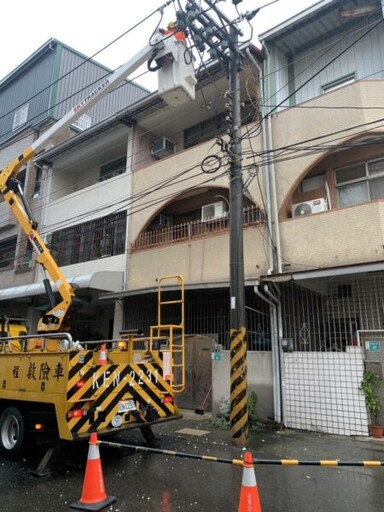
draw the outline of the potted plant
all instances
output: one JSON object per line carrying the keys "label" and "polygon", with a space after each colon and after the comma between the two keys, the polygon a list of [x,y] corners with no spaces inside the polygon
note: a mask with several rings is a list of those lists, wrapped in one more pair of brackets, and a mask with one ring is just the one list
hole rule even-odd
{"label": "potted plant", "polygon": [[366,406],[370,416],[371,423],[369,426],[372,436],[376,438],[381,438],[383,435],[384,426],[379,424],[379,413],[381,409],[380,390],[382,384],[382,380],[373,370],[365,370],[363,374],[363,378],[360,384],[360,390],[364,393]]}

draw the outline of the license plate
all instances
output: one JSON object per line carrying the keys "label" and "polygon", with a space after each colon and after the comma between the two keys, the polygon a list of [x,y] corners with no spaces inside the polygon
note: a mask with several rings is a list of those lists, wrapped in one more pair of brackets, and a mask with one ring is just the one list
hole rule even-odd
{"label": "license plate", "polygon": [[118,413],[122,413],[136,410],[136,406],[134,400],[130,399],[131,400],[120,401],[118,404]]}

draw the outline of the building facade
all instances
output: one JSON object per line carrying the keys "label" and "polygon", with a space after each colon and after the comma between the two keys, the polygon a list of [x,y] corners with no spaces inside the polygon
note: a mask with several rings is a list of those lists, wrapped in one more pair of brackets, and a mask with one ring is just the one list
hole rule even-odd
{"label": "building facade", "polygon": [[[353,8],[344,0],[323,0],[261,36],[262,52],[251,45],[242,49],[245,57],[241,71],[244,260],[249,389],[258,393],[258,413],[290,427],[349,435],[367,435],[369,419],[359,387],[365,366],[381,371],[383,334],[383,237],[381,208],[384,195],[384,150],[381,106],[383,73],[382,40],[384,36],[382,6],[380,1],[355,0]],[[80,338],[117,337],[122,330],[139,329],[146,333],[157,319],[158,279],[165,275],[182,275],[186,283],[185,326],[189,341],[188,396],[181,397],[180,404],[195,408],[213,381],[212,400],[214,411],[229,394],[229,168],[226,99],[229,85],[224,68],[212,61],[199,70],[195,101],[174,108],[167,106],[156,92],[138,99],[126,108],[116,108],[109,117],[57,145],[35,160],[35,168],[46,172],[44,203],[41,207],[41,228],[54,256],[67,278],[78,285],[83,306],[73,321]],[[35,287],[33,298],[15,281],[0,301],[9,309],[24,304],[36,316],[44,306],[44,294]],[[170,308],[164,321],[172,324],[177,314]],[[43,276],[31,274],[30,285],[40,284]],[[170,302],[176,293],[171,286],[165,293]],[[8,220],[5,224],[7,230],[17,229]]]}
{"label": "building facade", "polygon": [[[45,229],[54,257],[67,277],[91,275],[95,272],[123,272],[122,290],[91,297],[86,305],[87,316],[81,310],[77,318],[77,327],[83,334],[95,336],[95,325],[99,333],[117,338],[121,330],[139,329],[148,334],[157,317],[158,279],[165,275],[182,275],[186,286],[186,332],[197,347],[195,368],[204,363],[207,376],[211,371],[211,360],[205,357],[206,349],[211,353],[213,344],[227,350],[229,346],[229,175],[228,156],[221,154],[220,146],[224,144],[228,125],[226,121],[226,94],[228,83],[224,70],[219,63],[211,63],[199,72],[195,100],[179,107],[168,107],[156,92],[118,112],[107,120],[45,153],[42,158],[50,162],[50,200],[45,209]],[[266,225],[265,211],[262,205],[263,187],[255,165],[251,162],[246,166],[247,178],[244,191],[244,228],[246,251],[245,267],[248,323],[252,325],[250,343],[252,349],[267,350],[266,378],[271,379],[270,358],[270,336],[267,308],[254,292],[255,278],[268,270],[264,244]],[[242,121],[244,131],[253,129],[261,116],[258,109],[261,54],[254,46],[244,49],[245,60],[241,74],[243,108]],[[196,382],[183,405],[195,408],[206,388]],[[166,322],[175,322],[176,312],[170,311]],[[268,396],[266,409],[270,412],[272,397]],[[170,299],[174,292],[170,289],[165,291]],[[250,151],[245,144],[243,152]],[[270,394],[270,384],[265,394]]]}
{"label": "building facade", "polygon": [[[0,82],[0,168],[4,168],[27,148],[55,122],[65,114],[90,91],[94,90],[95,84],[112,71],[54,39],[51,39]],[[32,332],[38,318],[47,303],[41,281],[42,277],[35,265],[35,258],[31,247],[5,202],[0,202],[0,267],[1,277],[0,300],[0,314],[26,319]],[[58,144],[99,123],[113,113],[147,95],[149,91],[128,82],[98,103],[62,133],[53,143]],[[49,162],[42,161],[38,163],[30,161],[19,173],[18,177],[35,220],[39,225],[39,232],[45,236],[46,205],[56,196],[51,196]],[[121,290],[122,278],[115,275],[108,286],[104,287],[106,280],[99,274],[80,279],[76,275],[68,276],[90,296],[97,290]],[[67,178],[62,175],[60,186],[64,188]],[[103,287],[99,288],[101,281],[105,281]]]}
{"label": "building facade", "polygon": [[264,70],[264,110],[265,144],[264,170],[270,177],[270,206],[271,236],[270,274],[259,279],[258,292],[273,303],[273,322],[280,359],[281,416],[286,426],[350,435],[366,435],[368,420],[363,395],[359,389],[364,367],[374,367],[382,376],[383,310],[383,252],[381,218],[384,173],[382,116],[381,112],[383,69],[381,50],[384,35],[382,2],[359,2],[328,1],[319,2],[283,24],[260,36],[267,55]]}

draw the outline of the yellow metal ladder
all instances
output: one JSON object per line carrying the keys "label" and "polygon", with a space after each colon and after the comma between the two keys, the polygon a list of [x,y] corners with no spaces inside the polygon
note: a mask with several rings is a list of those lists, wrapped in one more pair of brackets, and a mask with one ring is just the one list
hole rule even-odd
{"label": "yellow metal ladder", "polygon": [[[152,350],[156,343],[163,354],[164,369],[167,365],[170,371],[167,380],[170,380],[172,393],[181,393],[185,387],[185,328],[184,305],[184,280],[182,276],[178,275],[170,275],[162,277],[158,281],[158,312],[157,325],[150,327],[150,345]],[[175,298],[166,300],[165,293],[175,291],[177,296]],[[178,322],[170,323],[166,323],[165,319],[170,316],[171,312],[172,318],[176,318]]]}

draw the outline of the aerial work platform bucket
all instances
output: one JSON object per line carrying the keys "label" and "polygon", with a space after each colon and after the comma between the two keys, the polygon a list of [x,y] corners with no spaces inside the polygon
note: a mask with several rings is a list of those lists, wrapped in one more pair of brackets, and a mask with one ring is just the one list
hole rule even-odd
{"label": "aerial work platform bucket", "polygon": [[195,86],[197,82],[194,71],[192,51],[188,48],[184,42],[172,37],[164,40],[164,49],[159,52],[155,59],[157,63],[161,66],[158,71],[158,93],[167,104],[174,107],[188,102],[195,99]]}

